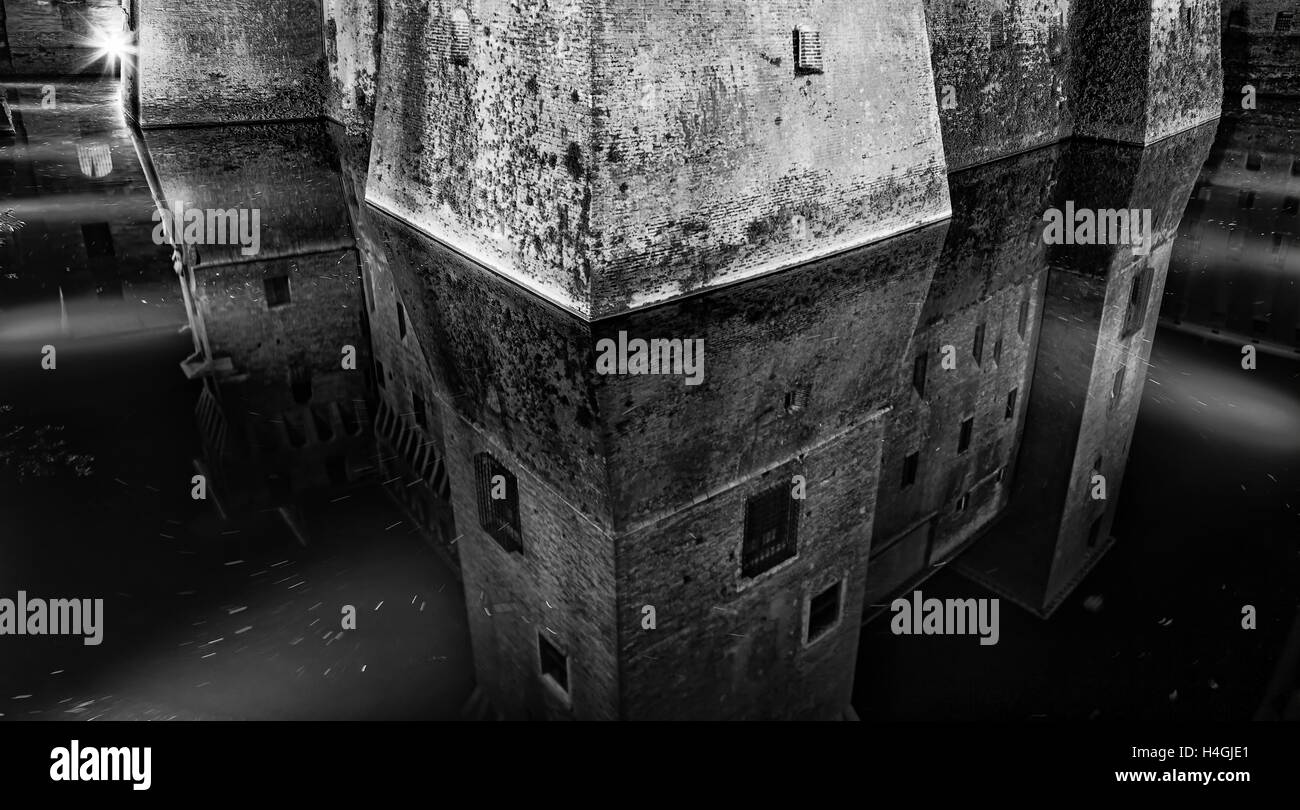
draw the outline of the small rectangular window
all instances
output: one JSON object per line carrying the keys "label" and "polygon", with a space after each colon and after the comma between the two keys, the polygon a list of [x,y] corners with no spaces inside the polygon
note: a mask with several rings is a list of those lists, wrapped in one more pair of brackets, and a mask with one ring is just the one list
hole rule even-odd
{"label": "small rectangular window", "polygon": [[999,467],[996,473],[995,480],[998,484],[999,483],[1003,482],[1005,478],[1006,468],[1004,465],[1003,467]]}
{"label": "small rectangular window", "polygon": [[973,430],[973,425],[974,417],[966,418],[961,424],[959,433],[958,454],[965,452],[968,448],[971,442]]}
{"label": "small rectangular window", "polygon": [[995,342],[993,349],[993,359],[996,364],[1000,365],[1001,361],[1003,345],[1003,338],[1000,336]]}
{"label": "small rectangular window", "polygon": [[1006,405],[1004,415],[1004,420],[1008,420],[1013,419],[1015,415],[1018,395],[1018,389],[1012,389],[1008,394],[1006,400]]}
{"label": "small rectangular window", "polygon": [[291,301],[289,278],[285,276],[277,276],[264,279],[264,287],[267,309],[288,305]]}
{"label": "small rectangular window", "polygon": [[822,74],[823,70],[823,55],[820,31],[799,27],[794,30],[793,38],[794,42],[794,59],[796,75]]}
{"label": "small rectangular window", "polygon": [[1254,171],[1260,170],[1262,165],[1262,155],[1259,153],[1254,151],[1250,151],[1247,156],[1246,166],[1247,170]]}
{"label": "small rectangular window", "polygon": [[1241,209],[1251,209],[1254,207],[1255,199],[1255,194],[1253,191],[1243,190],[1239,192],[1239,197],[1238,204]]}
{"label": "small rectangular window", "polygon": [[563,693],[568,694],[569,686],[569,678],[568,657],[543,634],[549,631],[538,631],[538,643],[539,665],[541,674],[551,680]]}
{"label": "small rectangular window", "polygon": [[1118,401],[1122,394],[1126,373],[1126,368],[1121,366],[1115,373],[1113,380],[1111,395],[1111,408]]}
{"label": "small rectangular window", "polygon": [[404,306],[401,302],[397,302],[397,314],[399,330],[399,338],[405,338],[407,331],[406,315]]}
{"label": "small rectangular window", "polygon": [[916,356],[914,361],[913,376],[913,386],[919,396],[925,396],[928,354],[923,353]]}
{"label": "small rectangular window", "polygon": [[1018,334],[1022,339],[1026,333],[1029,311],[1029,301],[1027,297],[1021,302],[1017,328]]}
{"label": "small rectangular window", "polygon": [[902,481],[900,489],[904,489],[912,485],[915,481],[919,465],[919,453],[914,452],[905,457],[903,466],[902,477]]}
{"label": "small rectangular window", "polygon": [[746,504],[742,553],[742,575],[748,578],[753,577],[796,555],[797,547],[798,500],[792,497],[790,487],[784,482],[764,493],[749,498]]}
{"label": "small rectangular window", "polygon": [[1001,11],[992,11],[990,22],[990,49],[995,51],[1005,48],[1007,44],[1007,40],[1004,20],[1004,16]]}
{"label": "small rectangular window", "polygon": [[386,376],[384,364],[380,361],[376,359],[375,363],[376,371],[376,378],[380,388],[386,388]]}
{"label": "small rectangular window", "polygon": [[810,643],[822,637],[838,623],[841,613],[841,600],[842,582],[836,582],[816,596],[810,602],[806,635],[806,641]]}
{"label": "small rectangular window", "polygon": [[977,365],[982,365],[983,354],[986,332],[986,324],[982,323],[976,327],[972,346],[972,355]]}
{"label": "small rectangular window", "polygon": [[88,258],[113,257],[115,253],[111,231],[108,223],[94,223],[81,226],[86,251]]}
{"label": "small rectangular window", "polygon": [[1292,31],[1293,16],[1293,12],[1278,12],[1275,18],[1274,31],[1280,33],[1286,33]]}

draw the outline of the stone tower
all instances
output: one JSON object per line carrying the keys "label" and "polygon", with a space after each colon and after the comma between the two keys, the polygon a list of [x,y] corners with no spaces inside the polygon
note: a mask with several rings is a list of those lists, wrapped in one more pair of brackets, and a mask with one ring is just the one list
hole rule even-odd
{"label": "stone tower", "polygon": [[828,256],[950,215],[924,13],[920,0],[879,0],[867,15],[856,0],[714,0],[672,5],[656,0],[435,0],[401,5],[385,16],[367,201],[581,317],[604,316]]}
{"label": "stone tower", "polygon": [[[845,712],[852,689],[878,472],[895,368],[906,350],[948,226],[943,223],[750,283],[588,324],[478,268],[454,251],[388,217],[373,214],[359,242],[383,254],[364,261],[378,306],[372,317],[375,359],[397,408],[418,399],[432,409],[450,487],[478,687],[497,712],[508,718],[834,718]],[[623,332],[632,338],[677,338],[704,341],[703,381],[692,386],[676,375],[599,374],[595,363],[599,344]],[[805,498],[794,497],[796,475],[803,478]],[[498,475],[503,498],[490,494]]]}

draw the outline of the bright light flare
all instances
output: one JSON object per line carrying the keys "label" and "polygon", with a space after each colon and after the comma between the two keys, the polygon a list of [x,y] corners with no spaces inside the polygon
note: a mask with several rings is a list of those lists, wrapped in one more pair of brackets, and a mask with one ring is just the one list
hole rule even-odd
{"label": "bright light flare", "polygon": [[107,31],[96,29],[90,37],[89,44],[95,53],[95,58],[108,60],[110,66],[115,62],[123,59],[134,54],[131,32],[127,30]]}

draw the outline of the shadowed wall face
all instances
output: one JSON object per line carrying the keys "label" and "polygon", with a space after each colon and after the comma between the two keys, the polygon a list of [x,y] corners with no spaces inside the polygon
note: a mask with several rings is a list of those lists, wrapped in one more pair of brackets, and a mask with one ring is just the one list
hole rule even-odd
{"label": "shadowed wall face", "polygon": [[1067,29],[1071,4],[1066,0],[1035,4],[1014,0],[927,0],[925,7],[945,151],[951,171],[1059,140],[1069,134]]}
{"label": "shadowed wall face", "polygon": [[683,9],[629,0],[603,6],[580,0],[527,8],[484,0],[466,4],[434,3],[429,12],[395,8],[386,23],[368,200],[581,316],[606,315],[793,265],[947,216],[949,207],[922,10],[914,0],[890,0],[882,14],[864,19],[854,2],[710,2]]}
{"label": "shadowed wall face", "polygon": [[1218,14],[1213,4],[1191,0],[1083,0],[1076,5],[1071,26],[1073,134],[1145,145],[1218,117],[1222,84]]}
{"label": "shadowed wall face", "polygon": [[180,0],[138,0],[136,15],[139,53],[137,59],[140,125],[145,126],[300,119],[322,116],[325,60],[320,0],[225,0],[219,4],[198,5]]}

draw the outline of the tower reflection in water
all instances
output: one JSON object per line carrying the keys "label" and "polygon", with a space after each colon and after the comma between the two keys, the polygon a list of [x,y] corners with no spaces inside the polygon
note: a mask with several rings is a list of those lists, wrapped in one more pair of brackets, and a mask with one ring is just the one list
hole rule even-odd
{"label": "tower reflection in water", "polygon": [[[265,223],[262,254],[249,260],[233,250],[183,248],[183,275],[196,346],[182,367],[205,386],[196,417],[223,509],[280,508],[292,522],[305,499],[378,480],[462,579],[478,686],[469,706],[476,715],[521,718],[850,717],[861,626],[944,564],[1035,614],[1049,616],[1107,549],[1176,228],[1214,133],[1205,127],[1141,148],[1069,142],[952,175],[954,219],[809,266],[589,324],[533,297],[393,219],[359,205],[366,150],[320,124],[146,134],[158,197],[203,206],[257,205]],[[1125,246],[1046,246],[1042,213],[1069,201],[1077,208],[1152,208],[1156,246],[1144,257]],[[597,343],[620,336],[704,340],[704,383],[689,387],[679,375],[598,375]],[[235,157],[215,162],[205,144],[219,143]],[[356,348],[356,372],[340,365],[348,347]],[[1105,479],[1106,499],[1092,498],[1096,474]]]}

